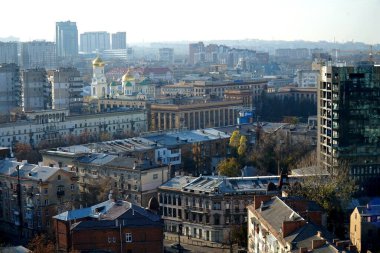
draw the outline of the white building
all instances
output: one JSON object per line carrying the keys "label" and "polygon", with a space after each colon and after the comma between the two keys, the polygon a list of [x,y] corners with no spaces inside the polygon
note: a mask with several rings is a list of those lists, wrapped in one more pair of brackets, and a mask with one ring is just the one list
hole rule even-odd
{"label": "white building", "polygon": [[85,114],[74,116],[69,116],[68,110],[50,110],[27,113],[27,120],[23,120],[9,123],[4,123],[0,125],[0,146],[11,146],[18,142],[30,144],[36,146],[42,141],[49,143],[53,143],[57,141],[65,141],[70,136],[79,136],[83,133],[94,134],[105,133],[113,135],[122,131],[130,131],[134,133],[138,133],[147,131],[147,119],[146,112],[137,109],[117,112],[90,114]]}
{"label": "white building", "polygon": [[297,70],[297,75],[295,79],[295,83],[299,86],[297,87],[308,88],[317,88],[318,78],[320,74],[320,72],[316,70],[299,70],[298,72]]}
{"label": "white building", "polygon": [[108,86],[106,81],[106,77],[104,73],[104,68],[105,64],[100,57],[96,57],[92,62],[93,68],[93,74],[91,86],[91,97],[96,98],[102,98],[107,96],[108,94]]}
{"label": "white building", "polygon": [[160,94],[163,96],[168,96],[172,97],[179,96],[184,96],[188,97],[193,96],[193,85],[192,83],[188,83],[183,82],[179,83],[166,85],[161,86],[160,90],[161,90]]}
{"label": "white building", "polygon": [[89,53],[100,52],[104,50],[109,50],[110,48],[110,35],[108,32],[102,31],[100,32],[86,32],[80,35],[80,51],[85,53]]}
{"label": "white building", "polygon": [[174,49],[172,48],[160,48],[159,51],[159,61],[167,63],[173,63],[174,61]]}

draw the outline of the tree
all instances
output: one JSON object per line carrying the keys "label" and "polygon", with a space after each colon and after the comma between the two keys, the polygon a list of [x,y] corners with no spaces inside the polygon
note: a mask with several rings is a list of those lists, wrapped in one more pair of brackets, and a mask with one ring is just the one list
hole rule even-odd
{"label": "tree", "polygon": [[30,163],[34,164],[38,164],[38,162],[42,160],[41,156],[38,151],[33,149],[29,144],[21,143],[17,143],[15,146],[14,150],[15,152],[15,156],[18,161],[27,160],[29,164]]}
{"label": "tree", "polygon": [[239,157],[241,157],[245,156],[245,154],[247,150],[247,140],[246,136],[242,135],[240,138],[239,142],[238,153]]}
{"label": "tree", "polygon": [[348,203],[357,190],[358,188],[353,179],[349,178],[348,167],[343,161],[339,166],[339,168],[335,174],[327,175],[324,173],[318,173],[322,175],[309,176],[305,176],[299,185],[290,188],[290,195],[302,196],[317,203],[327,211],[328,217],[328,228],[335,233],[339,237],[344,237],[344,208]]}
{"label": "tree", "polygon": [[78,202],[84,206],[90,206],[106,200],[107,199],[110,192],[112,189],[114,197],[116,197],[123,198],[121,197],[117,187],[115,187],[115,183],[116,181],[110,177],[106,177],[100,176],[96,179],[87,178],[89,182],[90,183],[85,186],[84,192],[82,193],[81,200]]}
{"label": "tree", "polygon": [[234,148],[238,148],[239,144],[240,136],[241,136],[239,131],[238,130],[234,130],[236,131],[233,131],[232,136],[231,134],[229,145]]}
{"label": "tree", "polygon": [[223,176],[232,177],[241,176],[240,165],[236,159],[237,158],[226,158],[219,163],[217,167],[218,173]]}
{"label": "tree", "polygon": [[29,242],[28,247],[32,252],[45,253],[55,252],[55,247],[54,243],[50,240],[48,239],[47,235],[43,234],[39,235],[37,235]]}

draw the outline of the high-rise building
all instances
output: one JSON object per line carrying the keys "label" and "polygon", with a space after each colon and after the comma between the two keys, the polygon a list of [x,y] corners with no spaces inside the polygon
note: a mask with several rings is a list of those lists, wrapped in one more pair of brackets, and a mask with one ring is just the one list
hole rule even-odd
{"label": "high-rise building", "polygon": [[51,87],[48,82],[47,78],[47,74],[45,69],[38,68],[34,69],[22,70],[21,74],[22,88],[22,101],[23,111],[25,112],[42,110],[51,108]]}
{"label": "high-rise building", "polygon": [[23,69],[36,68],[41,68],[52,69],[56,68],[56,47],[54,42],[40,41],[33,41],[31,42],[25,42],[21,44],[21,60],[20,64]]}
{"label": "high-rise building", "polygon": [[78,54],[78,32],[76,24],[76,22],[67,21],[65,22],[56,22],[56,42],[57,56],[60,57],[68,57],[77,56]]}
{"label": "high-rise building", "polygon": [[83,88],[83,80],[81,76],[79,71],[75,68],[58,68],[60,69],[49,71],[48,74],[48,79],[51,84],[52,90],[52,109],[68,109],[72,112],[81,112],[83,104],[83,94],[82,96]]}
{"label": "high-rise building", "polygon": [[197,42],[199,43],[195,43],[189,44],[189,64],[193,65],[200,62],[204,62],[205,58],[205,47],[203,42]]}
{"label": "high-rise building", "polygon": [[3,63],[18,63],[18,55],[17,50],[18,42],[0,42],[0,64]]}
{"label": "high-rise building", "polygon": [[174,49],[172,48],[160,48],[159,51],[159,61],[169,63],[173,63],[174,61]]}
{"label": "high-rise building", "polygon": [[125,49],[127,48],[126,43],[126,32],[118,32],[113,34],[112,35],[112,49]]}
{"label": "high-rise building", "polygon": [[348,164],[350,176],[364,182],[369,177],[380,176],[380,131],[379,127],[380,121],[380,66],[374,66],[372,62],[364,62],[354,66],[323,66],[321,70],[320,82],[318,86],[318,157],[322,167],[326,168],[333,171],[339,168],[341,162]]}
{"label": "high-rise building", "polygon": [[102,31],[100,32],[87,32],[80,35],[80,51],[86,53],[101,52],[105,50],[109,50],[110,48],[110,35],[108,32]]}
{"label": "high-rise building", "polygon": [[16,64],[12,63],[13,64],[1,64],[0,67],[0,114],[8,114],[14,109],[20,107],[21,103],[21,86],[19,76],[20,78],[19,68]]}

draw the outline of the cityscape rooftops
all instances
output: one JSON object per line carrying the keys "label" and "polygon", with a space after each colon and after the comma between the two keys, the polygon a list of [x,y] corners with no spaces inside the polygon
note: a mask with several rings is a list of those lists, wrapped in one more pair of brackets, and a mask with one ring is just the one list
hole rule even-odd
{"label": "cityscape rooftops", "polygon": [[[95,159],[100,159],[98,155],[102,154],[113,155],[117,155],[130,152],[139,151],[145,151],[160,148],[166,148],[172,146],[177,146],[182,144],[216,140],[230,137],[230,135],[212,128],[206,128],[208,129],[179,131],[161,132],[152,132],[144,134],[138,137],[109,141],[64,147],[42,151],[46,154],[52,154],[64,156],[76,156],[89,153],[93,153],[87,160],[95,161]],[[97,157],[93,154],[97,153]]]}
{"label": "cityscape rooftops", "polygon": [[[165,190],[165,189],[186,192],[191,192],[195,194],[210,194],[219,195],[238,194],[261,193],[266,193],[268,190],[268,185],[271,183],[276,186],[280,179],[280,176],[271,176],[249,177],[234,177],[212,176],[201,176],[197,177],[181,176],[176,176],[170,180],[159,187],[160,189]],[[288,179],[291,181],[297,180],[297,177],[292,177]]]}

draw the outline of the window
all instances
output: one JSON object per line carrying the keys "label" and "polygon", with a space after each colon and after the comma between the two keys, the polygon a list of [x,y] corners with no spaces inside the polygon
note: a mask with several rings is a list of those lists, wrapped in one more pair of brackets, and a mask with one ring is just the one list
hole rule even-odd
{"label": "window", "polygon": [[44,194],[47,195],[48,193],[48,188],[44,188]]}
{"label": "window", "polygon": [[49,205],[49,200],[47,199],[45,199],[45,206]]}
{"label": "window", "polygon": [[71,184],[70,189],[73,191],[75,188],[74,184]]}
{"label": "window", "polygon": [[61,175],[58,175],[58,176],[57,180],[61,180]]}
{"label": "window", "polygon": [[153,179],[158,179],[158,174],[153,174]]}
{"label": "window", "polygon": [[126,232],[125,237],[126,242],[132,242],[132,233],[127,233]]}

